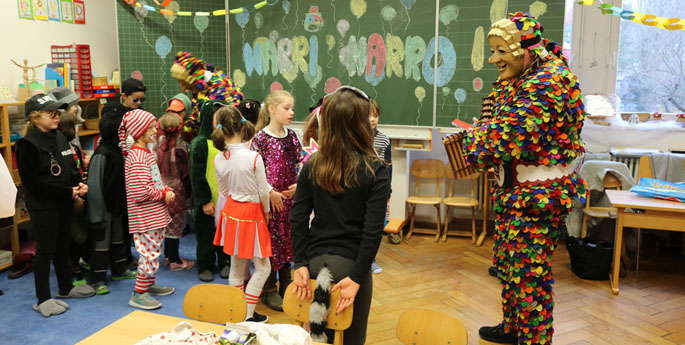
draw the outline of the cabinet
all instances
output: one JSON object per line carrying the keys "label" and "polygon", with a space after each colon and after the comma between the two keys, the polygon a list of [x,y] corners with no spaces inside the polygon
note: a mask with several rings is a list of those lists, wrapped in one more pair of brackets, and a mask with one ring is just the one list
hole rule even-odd
{"label": "cabinet", "polygon": [[[10,133],[11,135],[8,108],[13,106],[18,107],[20,112],[23,113],[23,108],[24,102],[12,102],[10,103],[0,103],[0,134],[3,138],[0,142],[0,154],[4,160],[10,171],[16,185],[21,185],[18,171],[14,165],[13,156],[13,148],[14,144],[11,140]],[[14,256],[19,252],[20,248],[18,233],[18,226],[23,223],[27,222],[31,219],[27,215],[23,215],[17,212],[9,225],[3,226],[0,231],[11,231],[10,239],[12,252]],[[86,98],[78,100],[83,110],[84,117],[87,117],[90,111],[93,116],[93,112],[97,112],[97,116],[100,117],[102,109],[107,102],[107,99],[99,98]],[[99,130],[89,130],[85,129],[80,131],[79,136],[82,137],[99,134]],[[0,270],[9,269],[10,265],[0,266]]]}

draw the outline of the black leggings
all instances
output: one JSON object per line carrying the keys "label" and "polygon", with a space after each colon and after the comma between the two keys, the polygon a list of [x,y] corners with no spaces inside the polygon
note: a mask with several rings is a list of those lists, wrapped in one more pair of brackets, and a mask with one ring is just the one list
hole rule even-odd
{"label": "black leggings", "polygon": [[69,260],[69,245],[71,238],[71,224],[74,212],[73,203],[70,201],[52,209],[42,210],[29,210],[31,221],[31,226],[36,242],[36,253],[33,259],[33,266],[36,295],[39,304],[51,298],[50,285],[50,262],[53,262],[59,289],[59,294],[67,295],[73,286]]}

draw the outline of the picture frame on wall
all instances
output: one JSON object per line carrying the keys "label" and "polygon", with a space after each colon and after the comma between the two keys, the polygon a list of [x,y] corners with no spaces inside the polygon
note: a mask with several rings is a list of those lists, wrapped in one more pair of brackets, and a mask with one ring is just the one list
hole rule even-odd
{"label": "picture frame on wall", "polygon": [[84,24],[86,23],[85,14],[85,5],[83,0],[73,0],[73,2],[74,22],[77,24]]}
{"label": "picture frame on wall", "polygon": [[32,0],[32,4],[34,15],[34,19],[39,20],[47,21],[48,19],[46,0]]}
{"label": "picture frame on wall", "polygon": [[47,0],[47,6],[48,20],[53,21],[61,21],[60,10],[60,1],[58,0]]}
{"label": "picture frame on wall", "polygon": [[20,19],[34,19],[33,14],[32,0],[17,0],[18,11],[18,15]]}
{"label": "picture frame on wall", "polygon": [[64,22],[69,23],[73,23],[74,21],[73,6],[73,1],[71,0],[60,0],[60,5],[61,21]]}

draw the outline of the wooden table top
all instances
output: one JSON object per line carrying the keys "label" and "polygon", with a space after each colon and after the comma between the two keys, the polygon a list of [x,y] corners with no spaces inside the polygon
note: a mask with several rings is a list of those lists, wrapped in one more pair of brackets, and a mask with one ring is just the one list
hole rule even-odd
{"label": "wooden table top", "polygon": [[641,209],[663,211],[685,213],[685,203],[651,198],[643,197],[634,192],[614,190],[605,190],[605,192],[614,207],[625,208],[636,208]]}

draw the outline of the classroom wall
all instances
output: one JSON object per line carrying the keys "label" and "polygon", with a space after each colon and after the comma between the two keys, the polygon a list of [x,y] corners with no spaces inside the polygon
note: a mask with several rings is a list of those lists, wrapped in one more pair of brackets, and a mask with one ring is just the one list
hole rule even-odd
{"label": "classroom wall", "polygon": [[[16,97],[17,85],[24,82],[22,77],[23,71],[12,63],[10,58],[23,65],[23,59],[27,58],[30,66],[51,62],[50,51],[50,45],[89,44],[91,49],[91,64],[94,75],[111,77],[112,70],[119,68],[119,56],[117,46],[117,33],[115,13],[115,0],[85,1],[86,25],[80,25],[49,21],[18,19],[17,1],[9,0],[2,0],[0,4],[0,21],[2,29],[2,49],[0,49],[0,84],[8,84]],[[38,79],[44,78],[44,68],[40,68],[36,70]],[[29,71],[29,78],[33,75]]]}

